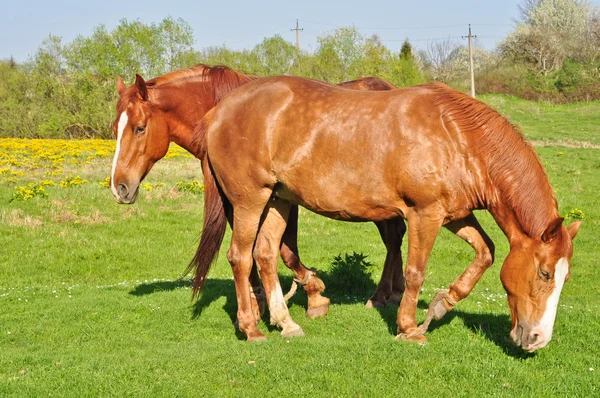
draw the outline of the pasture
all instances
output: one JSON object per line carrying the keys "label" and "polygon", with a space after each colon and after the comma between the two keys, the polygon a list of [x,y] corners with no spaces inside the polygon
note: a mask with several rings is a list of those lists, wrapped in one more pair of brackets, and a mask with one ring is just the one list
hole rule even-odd
{"label": "pasture", "polygon": [[[496,260],[469,296],[441,321],[432,321],[425,346],[395,340],[397,308],[367,309],[363,304],[374,290],[384,263],[385,249],[373,224],[340,223],[301,210],[299,224],[300,255],[305,265],[317,268],[327,287],[325,293],[333,302],[327,317],[314,320],[305,319],[306,295],[300,288],[289,304],[292,317],[306,332],[305,338],[283,339],[264,316],[259,328],[269,337],[266,343],[248,344],[233,327],[236,305],[232,273],[225,257],[228,236],[199,301],[191,302],[190,277],[179,278],[197,247],[202,218],[202,196],[198,161],[173,146],[167,158],[157,163],[143,185],[136,205],[117,205],[107,187],[114,141],[82,141],[0,140],[0,396],[308,396],[577,396],[600,395],[600,308],[597,283],[600,271],[596,263],[600,233],[600,155],[597,147],[600,134],[600,103],[550,106],[500,96],[484,97],[541,146],[536,147],[558,197],[560,213],[569,221],[583,219],[584,223],[576,239],[571,276],[561,296],[553,338],[547,347],[531,355],[513,346],[508,337],[511,319],[498,273],[509,248],[504,236],[487,212],[475,213],[496,245]],[[438,289],[448,286],[472,260],[472,248],[443,229],[434,247],[420,299],[418,321],[423,322],[429,301]],[[279,273],[285,289],[290,286],[293,274],[280,264]]]}

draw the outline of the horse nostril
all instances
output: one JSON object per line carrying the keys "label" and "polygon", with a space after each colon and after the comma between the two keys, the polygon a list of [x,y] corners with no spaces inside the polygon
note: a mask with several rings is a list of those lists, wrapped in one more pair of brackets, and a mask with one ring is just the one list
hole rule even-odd
{"label": "horse nostril", "polygon": [[127,197],[128,193],[128,189],[126,185],[121,183],[118,188],[119,196],[125,198],[123,197]]}
{"label": "horse nostril", "polygon": [[543,339],[543,338],[542,334],[536,331],[532,331],[530,334],[529,339],[529,343],[532,345],[536,345],[542,341]]}

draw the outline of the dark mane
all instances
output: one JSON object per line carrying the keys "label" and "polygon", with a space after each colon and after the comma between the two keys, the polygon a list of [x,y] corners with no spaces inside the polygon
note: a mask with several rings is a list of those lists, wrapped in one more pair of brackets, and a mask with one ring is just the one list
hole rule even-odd
{"label": "dark mane", "polygon": [[188,68],[175,70],[148,80],[146,83],[148,87],[154,87],[158,86],[177,80],[181,79],[185,79],[197,77],[202,77],[205,73],[205,71],[211,69],[210,67],[204,64],[198,64]]}
{"label": "dark mane", "polygon": [[[485,160],[490,179],[497,188],[501,199],[515,214],[524,231],[532,238],[539,238],[551,220],[558,217],[556,199],[547,175],[532,145],[527,141],[519,130],[497,112],[482,102],[439,83],[427,84],[437,94],[436,103],[441,109],[446,124],[455,123],[463,134],[471,135],[472,149],[478,157]],[[493,205],[494,198],[488,198],[489,204]],[[547,202],[551,197],[551,203]]]}

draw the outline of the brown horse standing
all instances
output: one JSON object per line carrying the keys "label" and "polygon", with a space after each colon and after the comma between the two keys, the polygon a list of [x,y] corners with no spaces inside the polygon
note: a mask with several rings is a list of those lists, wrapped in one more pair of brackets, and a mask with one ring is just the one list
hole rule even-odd
{"label": "brown horse standing", "polygon": [[[187,69],[178,70],[145,82],[141,77],[137,75],[135,84],[127,88],[122,79],[118,78],[117,87],[120,96],[117,106],[117,116],[113,128],[118,140],[111,175],[111,189],[119,203],[132,203],[136,200],[139,184],[150,170],[155,162],[164,157],[168,149],[169,142],[173,141],[199,158],[191,144],[193,126],[230,91],[255,79],[254,77],[235,72],[226,67],[209,67],[205,65],[198,65]],[[401,242],[406,228],[401,218],[377,223],[377,227],[388,250],[383,274],[377,289],[367,304],[381,307],[388,301],[399,303],[404,284],[402,269]],[[298,207],[294,205],[290,210],[290,216],[282,241],[280,253],[284,263],[294,272],[296,281],[303,285],[308,295],[307,317],[325,316],[328,310],[329,299],[320,295],[324,288],[324,283],[302,264],[298,255],[297,238]],[[397,88],[390,83],[377,78],[367,77],[339,84],[347,88],[362,90],[388,90]],[[251,285],[254,296],[259,296],[262,289],[254,267],[251,274]]]}
{"label": "brown horse standing", "polygon": [[427,261],[440,226],[446,225],[475,248],[476,258],[446,291],[438,293],[430,306],[430,314],[438,319],[469,294],[493,259],[489,241],[471,213],[474,209],[488,209],[509,240],[510,250],[501,270],[501,280],[507,292],[512,321],[511,339],[529,352],[547,345],[551,337],[560,293],[569,273],[573,239],[581,223],[574,223],[565,228],[558,213],[556,200],[546,174],[536,153],[519,132],[495,111],[475,99],[440,84],[432,84],[384,92],[364,92],[345,90],[303,78],[273,77],[249,83],[228,96],[204,118],[196,134],[200,151],[206,151],[203,164],[206,188],[204,228],[196,259],[195,292],[200,290],[225,230],[225,210],[233,208],[233,228],[231,244],[227,256],[234,270],[240,329],[252,340],[266,338],[258,328],[250,306],[248,276],[254,259],[264,271],[263,281],[273,320],[288,334],[299,328],[290,317],[282,295],[276,271],[278,246],[292,204],[301,205],[319,214],[345,221],[381,221],[401,216],[408,221],[409,247],[406,269],[406,289],[398,313],[398,337],[421,342],[426,340],[416,321],[417,298],[424,280]]}

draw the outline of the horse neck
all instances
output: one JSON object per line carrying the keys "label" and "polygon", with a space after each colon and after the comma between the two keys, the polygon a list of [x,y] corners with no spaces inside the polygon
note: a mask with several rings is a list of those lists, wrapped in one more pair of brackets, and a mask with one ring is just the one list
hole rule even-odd
{"label": "horse neck", "polygon": [[157,100],[157,106],[162,110],[169,125],[169,140],[174,142],[195,156],[199,156],[196,152],[196,146],[192,145],[192,133],[194,128],[208,111],[214,107],[228,92],[256,78],[239,74],[240,78],[229,80],[225,83],[211,79],[207,80],[203,78],[189,79],[184,82],[176,82],[159,85],[154,88]]}
{"label": "horse neck", "polygon": [[207,97],[205,88],[206,82],[197,82],[194,84],[189,84],[181,85],[176,88],[168,85],[154,87],[157,108],[161,111],[168,128],[169,141],[173,142],[183,148],[196,157],[195,148],[192,144],[192,133],[195,125],[200,121],[207,111],[211,109],[214,105],[213,101]]}
{"label": "horse neck", "polygon": [[559,217],[556,199],[547,176],[540,161],[532,147],[519,136],[519,140],[514,140],[515,146],[501,147],[503,143],[490,146],[495,147],[486,157],[488,174],[492,183],[492,199],[487,201],[488,209],[511,242],[525,235],[532,239],[539,238],[551,222]]}

